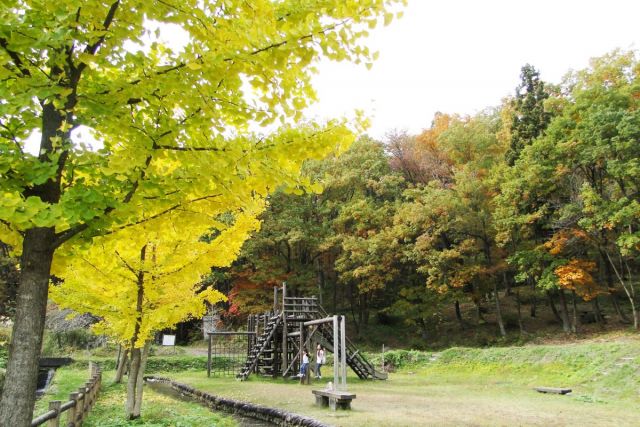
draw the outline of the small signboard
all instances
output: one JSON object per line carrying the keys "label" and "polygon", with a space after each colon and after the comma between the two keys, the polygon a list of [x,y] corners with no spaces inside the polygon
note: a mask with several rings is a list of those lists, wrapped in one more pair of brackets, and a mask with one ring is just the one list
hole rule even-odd
{"label": "small signboard", "polygon": [[208,334],[216,331],[217,330],[216,326],[220,320],[220,316],[216,314],[212,314],[214,315],[207,315],[203,317],[203,328],[204,338],[206,339],[208,338]]}
{"label": "small signboard", "polygon": [[167,334],[163,335],[162,345],[165,346],[175,346],[175,335],[165,335]]}

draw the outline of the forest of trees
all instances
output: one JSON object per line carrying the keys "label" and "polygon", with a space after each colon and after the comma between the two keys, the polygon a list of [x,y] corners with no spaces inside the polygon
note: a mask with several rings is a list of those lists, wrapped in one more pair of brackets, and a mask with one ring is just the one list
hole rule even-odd
{"label": "forest of trees", "polygon": [[[327,308],[347,312],[358,334],[371,322],[372,316],[401,318],[426,336],[444,312],[454,313],[462,328],[472,319],[463,319],[461,305],[471,308],[477,322],[488,309],[495,315],[496,334],[506,335],[502,302],[508,299],[512,308],[517,306],[517,327],[524,333],[523,316],[536,316],[536,302],[550,308],[564,332],[576,331],[580,320],[575,306],[588,306],[599,322],[604,307],[620,322],[638,328],[637,289],[640,263],[640,64],[636,52],[616,51],[591,61],[589,68],[568,74],[559,85],[546,84],[532,65],[523,66],[516,93],[498,106],[470,116],[437,113],[429,127],[416,136],[397,130],[379,142],[363,135],[344,155],[306,164],[306,175],[324,182],[323,194],[296,194],[280,191],[270,197],[260,232],[245,244],[241,257],[231,268],[215,271],[210,278],[231,298],[226,315],[232,317],[269,309],[273,287],[284,281],[299,295],[318,295]],[[526,292],[531,313],[520,310],[520,292]]]}

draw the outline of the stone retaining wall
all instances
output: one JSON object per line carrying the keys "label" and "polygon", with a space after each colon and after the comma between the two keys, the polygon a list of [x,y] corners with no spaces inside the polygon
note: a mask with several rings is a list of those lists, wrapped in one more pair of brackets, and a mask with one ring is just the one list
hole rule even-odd
{"label": "stone retaining wall", "polygon": [[178,383],[167,378],[152,376],[145,376],[145,381],[150,380],[169,384],[174,389],[190,397],[204,405],[213,409],[269,422],[279,426],[327,427],[331,427],[330,426],[312,418],[281,410],[251,403],[234,400],[213,395],[196,389],[186,384]]}

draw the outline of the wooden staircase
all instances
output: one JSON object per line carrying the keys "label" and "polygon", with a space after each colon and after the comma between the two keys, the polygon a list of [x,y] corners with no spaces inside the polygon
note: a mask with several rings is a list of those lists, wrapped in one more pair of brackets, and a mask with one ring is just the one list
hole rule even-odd
{"label": "wooden staircase", "polygon": [[[284,297],[282,306],[284,310],[276,311],[263,315],[264,326],[251,347],[245,363],[236,378],[245,381],[251,373],[255,373],[275,377],[279,375],[287,376],[296,361],[300,346],[295,337],[295,331],[299,329],[304,322],[326,318],[328,314],[317,302],[315,298],[288,298]],[[387,373],[377,371],[374,367],[355,346],[349,339],[345,337],[346,351],[346,364],[362,379],[387,379]],[[334,333],[331,323],[322,323],[317,326],[314,337],[319,342],[329,351],[334,353]],[[287,367],[282,364],[282,353],[288,354]],[[283,353],[283,345],[287,351]]]}
{"label": "wooden staircase", "polygon": [[277,357],[275,342],[274,338],[282,323],[282,313],[270,317],[261,335],[256,340],[248,355],[247,360],[237,376],[237,378],[243,381],[253,372],[261,371],[265,374],[269,374],[273,375],[275,372],[275,361]]}
{"label": "wooden staircase", "polygon": [[[347,337],[345,337],[346,349],[346,360],[347,364],[356,374],[361,379],[378,379],[385,380],[389,377],[386,372],[377,371],[374,367],[355,346]],[[317,332],[322,338],[321,340],[324,347],[328,350],[334,353],[333,348],[334,337],[332,325],[326,324],[320,324]],[[319,305],[319,310],[322,317],[327,317],[327,315],[323,308]],[[335,353],[333,357],[337,357]]]}

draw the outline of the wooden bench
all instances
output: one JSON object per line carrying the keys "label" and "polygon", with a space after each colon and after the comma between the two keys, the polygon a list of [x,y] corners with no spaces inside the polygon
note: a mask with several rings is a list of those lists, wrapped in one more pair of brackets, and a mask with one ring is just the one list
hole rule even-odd
{"label": "wooden bench", "polygon": [[535,387],[534,389],[539,392],[542,393],[560,394],[562,395],[570,393],[572,390],[568,388],[563,388],[543,387]]}
{"label": "wooden bench", "polygon": [[355,394],[344,391],[322,390],[312,390],[312,392],[315,396],[316,400],[316,405],[324,407],[329,406],[334,412],[338,409],[349,410],[351,409],[351,401],[356,398]]}

